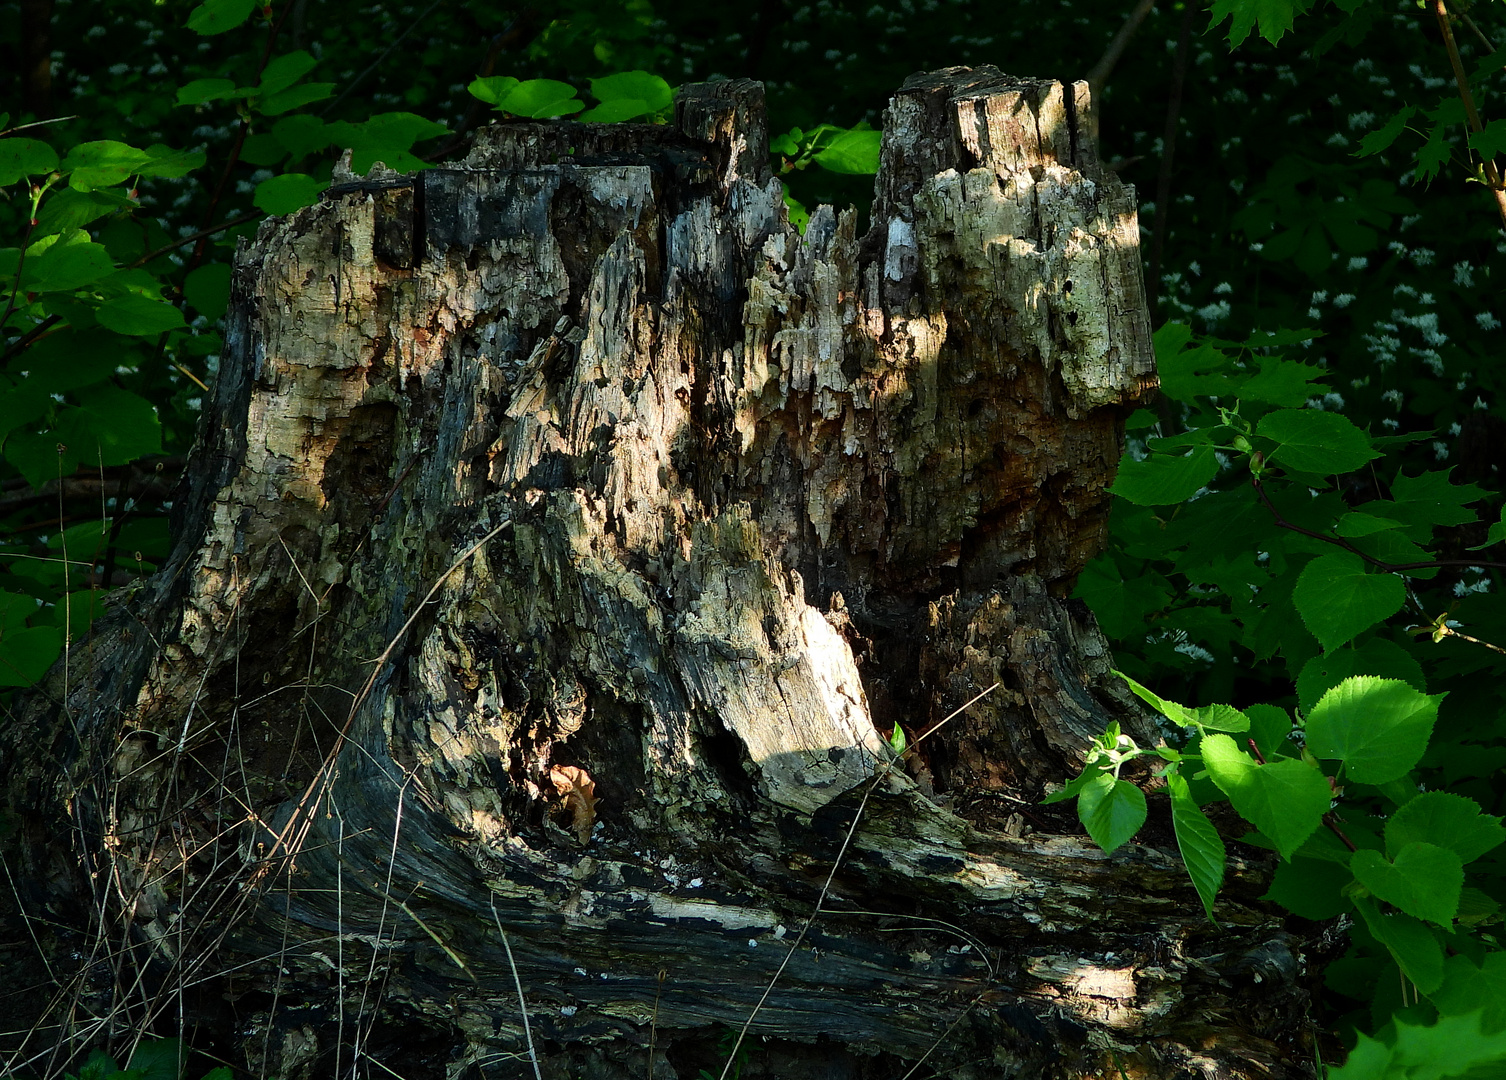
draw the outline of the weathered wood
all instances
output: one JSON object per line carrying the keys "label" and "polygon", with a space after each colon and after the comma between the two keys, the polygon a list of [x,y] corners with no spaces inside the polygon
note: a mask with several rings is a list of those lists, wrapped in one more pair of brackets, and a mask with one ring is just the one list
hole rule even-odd
{"label": "weathered wood", "polygon": [[[898,1075],[923,1056],[945,1076],[1304,1076],[1302,943],[1258,900],[1260,868],[1237,864],[1217,930],[1206,923],[1164,827],[1107,858],[1062,813],[1035,805],[1110,718],[1151,742],[1156,729],[1118,687],[1092,616],[1065,595],[1102,543],[1124,413],[1154,381],[1133,195],[1096,162],[1085,85],[1013,79],[983,67],[914,77],[890,105],[871,228],[823,206],[798,235],[769,167],[760,85],[735,81],[683,89],[674,126],[501,124],[481,132],[466,161],[411,176],[339,177],[326,202],[265,226],[238,256],[226,352],[186,487],[173,556],[8,729],[6,793],[24,819],[16,865],[32,892],[83,936],[43,928],[56,954],[92,937],[129,962],[64,988],[89,1008],[135,1023],[188,986],[210,987],[234,1014],[233,1048],[265,1076],[327,1076],[368,1054],[409,1076],[531,1076],[504,929],[548,1076],[677,1076],[718,1069],[714,1040],[748,1017],[798,937],[865,795],[873,792],[822,912],[758,1011],[747,1076]],[[897,722],[915,739],[995,682],[1000,687],[921,745],[920,764],[890,771],[886,736]],[[67,822],[71,851],[48,834]]]}

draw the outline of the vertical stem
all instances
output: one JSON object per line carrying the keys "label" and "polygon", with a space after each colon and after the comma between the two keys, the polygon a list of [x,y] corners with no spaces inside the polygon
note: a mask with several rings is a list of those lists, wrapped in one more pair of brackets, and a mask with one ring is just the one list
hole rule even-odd
{"label": "vertical stem", "polygon": [[[1430,0],[1447,50],[1470,130],[1475,133],[1483,130],[1483,124],[1475,104],[1452,31],[1449,12],[1442,0]],[[1494,196],[1502,223],[1506,227],[1506,190],[1492,156],[1488,157],[1482,153],[1483,167],[1488,186]]]}
{"label": "vertical stem", "polygon": [[1148,307],[1153,325],[1157,322],[1157,306],[1159,298],[1160,276],[1166,232],[1168,227],[1172,171],[1177,130],[1179,125],[1181,101],[1185,80],[1194,5],[1188,3],[1184,15],[1174,62],[1172,86],[1168,102],[1160,168],[1157,184],[1149,272],[1146,286]]}

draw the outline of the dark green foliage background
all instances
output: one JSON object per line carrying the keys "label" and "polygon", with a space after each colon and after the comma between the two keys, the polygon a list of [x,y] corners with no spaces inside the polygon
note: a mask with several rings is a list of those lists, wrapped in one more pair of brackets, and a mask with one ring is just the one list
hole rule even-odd
{"label": "dark green foliage background", "polygon": [[[1306,763],[1344,788],[1342,754],[1319,763],[1290,732],[1346,674],[1397,678],[1442,699],[1426,754],[1394,785],[1349,785],[1333,820],[1312,835],[1375,850],[1357,863],[1307,852],[1285,865],[1271,896],[1302,916],[1353,919],[1352,949],[1328,971],[1316,1047],[1330,1055],[1365,1031],[1350,1075],[1401,1075],[1435,1036],[1476,1063],[1506,1060],[1506,967],[1496,941],[1506,873],[1500,846],[1470,860],[1463,907],[1425,926],[1429,905],[1378,883],[1387,824],[1420,792],[1444,790],[1471,800],[1487,831],[1502,806],[1504,656],[1449,631],[1506,646],[1499,494],[1506,446],[1505,232],[1468,149],[1451,65],[1432,12],[1411,1],[1218,0],[1211,12],[1162,1],[1147,17],[1100,94],[1100,156],[1140,192],[1143,251],[1160,272],[1151,280],[1158,333],[1166,400],[1133,416],[1111,547],[1078,586],[1115,644],[1120,668],[1166,701],[1245,708],[1263,756]],[[1126,0],[914,0],[716,5],[699,0],[576,0],[532,5],[281,0],[231,31],[206,37],[187,26],[194,3],[57,0],[51,7],[52,115],[62,119],[12,135],[46,141],[59,154],[93,139],[203,153],[204,164],[178,177],[149,177],[88,229],[119,267],[138,264],[185,317],[180,329],[93,342],[94,381],[61,388],[53,413],[8,424],[6,411],[36,372],[83,361],[26,334],[61,307],[19,305],[5,326],[0,415],[7,439],[0,477],[0,616],[0,660],[39,674],[21,630],[63,626],[63,593],[73,592],[72,632],[83,633],[106,588],[120,588],[166,553],[168,498],[142,478],[181,470],[221,345],[216,329],[235,238],[255,230],[272,176],[300,173],[306,202],[329,177],[340,140],[381,114],[408,134],[372,144],[435,163],[461,151],[465,134],[494,114],[466,88],[477,75],[565,80],[586,92],[593,77],[644,69],[675,85],[727,76],[765,81],[773,131],[880,124],[887,97],[913,71],[988,62],[1012,75],[1085,78],[1131,10]],[[55,440],[56,409],[112,400],[127,444],[156,438],[134,400],[154,406],[161,451],[111,468],[128,486],[111,499],[27,483],[25,447]],[[316,62],[298,85],[331,84],[297,109],[266,116],[224,99],[181,106],[177,89],[202,78],[255,87],[267,60],[299,50]],[[1149,809],[1197,832],[1201,805],[1230,795],[1196,767],[1202,721],[1178,720],[1161,755],[1173,799],[1152,791]],[[1485,120],[1500,114],[1506,8],[1480,3],[1455,27],[1460,57]],[[1323,654],[1318,571],[1342,567],[1380,606],[1359,608],[1355,632]],[[23,111],[22,4],[0,5],[0,129],[44,119]],[[1082,780],[1109,847],[1126,841],[1145,812],[1145,794],[1114,777]],[[799,202],[868,205],[872,177],[799,167],[784,175]],[[1424,992],[1403,948],[1381,939],[1411,918],[1451,966],[1440,990]],[[30,200],[13,184],[0,199],[0,248],[25,247]],[[1304,465],[1271,436],[1286,422],[1331,432],[1313,451],[1333,466]],[[1343,515],[1356,509],[1394,522],[1335,562]],[[332,144],[291,150],[272,130],[295,114]],[[1187,860],[1216,919],[1213,863]],[[1378,153],[1378,132],[1406,105],[1418,110]],[[1163,500],[1134,483],[1170,484],[1174,473],[1192,481]],[[80,567],[65,584],[58,559],[65,536]],[[1257,32],[1230,48],[1228,18]],[[1476,144],[1506,149],[1499,120]],[[1407,502],[1409,476],[1432,491]],[[102,472],[75,454],[79,478]],[[1100,768],[1122,751],[1107,737]],[[1363,455],[1344,459],[1351,428]],[[1400,612],[1385,598],[1404,581]]]}

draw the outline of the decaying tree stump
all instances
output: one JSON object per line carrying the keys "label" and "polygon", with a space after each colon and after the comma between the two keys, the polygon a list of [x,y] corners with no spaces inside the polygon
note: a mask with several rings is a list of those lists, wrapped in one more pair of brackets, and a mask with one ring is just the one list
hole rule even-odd
{"label": "decaying tree stump", "polygon": [[[1259,901],[1261,868],[1237,864],[1215,928],[1204,918],[1156,810],[1143,840],[1105,857],[1061,808],[1037,805],[1047,783],[1066,780],[1109,719],[1154,742],[1155,728],[1116,685],[1105,643],[1070,586],[1102,543],[1124,413],[1154,382],[1134,198],[1095,158],[1086,85],[1020,80],[980,67],[911,78],[888,110],[871,227],[822,206],[799,235],[770,173],[760,85],[733,81],[684,88],[671,126],[511,123],[484,130],[465,162],[408,176],[339,177],[322,204],[268,224],[238,258],[226,351],[178,512],[176,552],[5,730],[7,799],[22,822],[8,863],[71,1013],[54,1008],[21,1057],[64,1030],[84,1039],[182,1023],[263,1076],[379,1075],[373,1059],[406,1077],[530,1077],[529,1037],[547,1077],[688,1077],[721,1071],[732,1033],[753,1013],[741,1076],[820,1077],[952,1077],[1238,1077],[1306,1075],[1303,944]],[[816,919],[799,940],[861,803],[863,814]],[[894,725],[921,746],[891,768]]]}

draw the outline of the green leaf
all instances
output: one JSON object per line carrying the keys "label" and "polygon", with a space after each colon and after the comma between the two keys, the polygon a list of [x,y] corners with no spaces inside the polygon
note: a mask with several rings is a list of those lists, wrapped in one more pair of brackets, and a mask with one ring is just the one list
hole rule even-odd
{"label": "green leaf", "polygon": [[1129,581],[1123,578],[1113,557],[1105,554],[1087,565],[1079,577],[1073,596],[1088,604],[1106,634],[1115,639],[1125,639],[1144,634],[1150,615],[1163,609],[1173,596],[1164,578],[1153,572],[1134,575]]}
{"label": "green leaf", "polygon": [[1381,455],[1372,448],[1369,436],[1340,414],[1314,409],[1286,409],[1271,413],[1262,419],[1257,428],[1258,434],[1279,444],[1268,457],[1274,462],[1294,471],[1324,475],[1341,474],[1356,470]]}
{"label": "green leaf", "polygon": [[1497,119],[1486,124],[1483,129],[1470,135],[1468,142],[1469,146],[1478,152],[1487,160],[1494,156],[1506,154],[1506,120]]}
{"label": "green leaf", "polygon": [[1205,737],[1201,743],[1202,759],[1212,780],[1229,798],[1235,810],[1273,843],[1284,858],[1288,858],[1317,828],[1331,804],[1332,792],[1328,779],[1317,769],[1300,760],[1288,759],[1260,764],[1240,749],[1228,735],[1217,734]]}
{"label": "green leaf", "polygon": [[575,97],[576,90],[570,84],[551,79],[534,79],[518,83],[496,104],[496,109],[518,116],[527,118],[544,119],[573,114],[582,110],[585,104]]}
{"label": "green leaf", "polygon": [[240,160],[252,165],[271,167],[281,162],[286,155],[286,150],[278,140],[270,133],[261,133],[248,136],[242,145]]}
{"label": "green leaf", "polygon": [[[114,375],[119,366],[131,367],[141,363],[141,355],[134,349],[135,341],[96,327],[84,331],[69,327],[48,335],[38,342],[25,354],[28,374],[22,388],[48,395],[73,390],[99,382]],[[41,410],[21,421],[25,423],[44,414]]]}
{"label": "green leaf", "polygon": [[1481,544],[1472,546],[1468,550],[1474,551],[1490,547],[1506,539],[1506,505],[1503,505],[1499,519],[1490,525],[1485,542]]}
{"label": "green leaf", "polygon": [[23,269],[22,288],[32,292],[72,291],[105,277],[116,271],[114,263],[105,247],[96,243],[60,243],[52,245],[36,257],[28,259]]}
{"label": "green leaf", "polygon": [[359,124],[340,122],[327,125],[326,130],[331,145],[352,150],[352,170],[360,175],[366,173],[377,160],[383,161],[388,167],[402,171],[414,171],[427,166],[408,151],[417,142],[448,133],[448,128],[411,113],[395,112],[378,114]]}
{"label": "green leaf", "polygon": [[55,151],[45,142],[24,138],[0,138],[0,188],[17,183],[24,177],[49,173],[58,167],[58,159]]}
{"label": "green leaf", "polygon": [[486,104],[497,105],[515,88],[520,84],[520,80],[506,76],[477,77],[467,87],[469,93]]}
{"label": "green leaf", "polygon": [[177,104],[197,106],[211,101],[244,96],[250,91],[237,89],[233,80],[221,78],[208,78],[193,81],[179,88],[176,97]]}
{"label": "green leaf", "polygon": [[329,145],[330,137],[323,121],[317,117],[305,114],[282,118],[272,127],[271,134],[289,153],[294,161],[321,150]]}
{"label": "green leaf", "polygon": [[1361,914],[1373,937],[1388,949],[1406,977],[1412,981],[1421,993],[1430,994],[1439,989],[1443,980],[1443,950],[1436,937],[1426,924],[1409,915],[1381,913],[1369,898],[1358,898],[1353,905]]}
{"label": "green leaf", "polygon": [[1181,337],[1177,335],[1167,340],[1168,352],[1164,360],[1160,359],[1162,351],[1158,345],[1158,372],[1163,393],[1175,400],[1190,403],[1199,395],[1217,396],[1234,392],[1239,383],[1231,358],[1212,345],[1207,343],[1170,353],[1170,346]]}
{"label": "green leaf", "polygon": [[[87,637],[91,623],[105,612],[105,593],[98,589],[80,589],[59,597],[51,610],[54,623],[67,634],[67,641],[78,641]],[[69,626],[64,627],[65,618]],[[70,557],[74,556],[70,549]]]}
{"label": "green leaf", "polygon": [[1316,277],[1325,272],[1332,262],[1333,253],[1324,230],[1319,228],[1312,228],[1305,233],[1293,257],[1296,266],[1312,277]]}
{"label": "green leaf", "polygon": [[97,1049],[92,1051],[78,1074],[78,1080],[120,1080],[121,1072],[114,1059]]}
{"label": "green leaf", "polygon": [[855,130],[840,133],[820,151],[813,156],[813,160],[824,169],[838,174],[868,175],[875,174],[878,169],[882,134],[878,130]]}
{"label": "green leaf", "polygon": [[42,236],[67,231],[85,226],[112,212],[134,210],[137,205],[120,191],[104,190],[83,192],[69,188],[52,194],[42,203],[36,235]]}
{"label": "green leaf", "polygon": [[63,641],[61,631],[55,627],[39,626],[8,631],[0,636],[0,687],[30,686],[42,678],[61,654]]}
{"label": "green leaf", "polygon": [[1126,683],[1131,692],[1173,723],[1186,727],[1194,726],[1195,720],[1193,711],[1177,703],[1165,700],[1122,672],[1113,669],[1112,673]]}
{"label": "green leaf", "polygon": [[1167,773],[1173,823],[1179,850],[1190,877],[1209,918],[1213,921],[1213,904],[1223,881],[1226,865],[1226,849],[1221,837],[1192,797],[1187,781],[1176,770]]}
{"label": "green leaf", "polygon": [[258,92],[264,96],[276,94],[290,87],[315,67],[318,61],[306,51],[299,50],[275,58],[269,61],[263,69],[258,88]]}
{"label": "green leaf", "polygon": [[1385,828],[1386,851],[1394,857],[1407,846],[1416,843],[1432,844],[1453,851],[1464,865],[1473,861],[1506,841],[1506,831],[1499,817],[1484,814],[1475,800],[1451,792],[1435,791],[1420,794],[1402,806],[1392,815]]}
{"label": "green leaf", "polygon": [[1240,733],[1250,730],[1250,720],[1244,713],[1227,704],[1214,704],[1189,710],[1193,723],[1202,730]]}
{"label": "green leaf", "polygon": [[1058,790],[1049,794],[1042,799],[1042,805],[1048,805],[1061,802],[1077,797],[1086,786],[1102,773],[1102,765],[1100,761],[1096,760],[1091,762],[1081,771],[1079,775]]}
{"label": "green leaf", "polygon": [[1243,711],[1249,722],[1249,737],[1254,739],[1258,748],[1268,758],[1275,757],[1293,730],[1293,724],[1290,716],[1285,709],[1270,704],[1257,704],[1246,707]]}
{"label": "green leaf", "polygon": [[902,726],[896,723],[888,739],[888,743],[891,749],[897,754],[903,754],[907,746],[907,739]]}
{"label": "green leaf", "polygon": [[1357,783],[1382,784],[1402,777],[1417,765],[1426,749],[1443,695],[1424,695],[1402,681],[1371,676],[1353,676],[1327,692],[1310,713],[1306,726],[1308,751],[1320,758],[1342,760],[1348,777]]}
{"label": "green leaf", "polygon": [[314,205],[328,185],[306,174],[287,173],[264,180],[257,187],[253,196],[253,205],[275,216],[290,214],[304,207]]}
{"label": "green leaf", "polygon": [[1408,1025],[1399,1015],[1395,1021],[1396,1038],[1394,1046],[1362,1034],[1343,1067],[1329,1069],[1328,1080],[1437,1080],[1441,1078],[1499,1076],[1501,1063],[1506,1062],[1506,1034],[1486,1032],[1482,1027],[1481,1012],[1473,1011],[1467,1015],[1446,1017],[1429,1027]]}
{"label": "green leaf", "polygon": [[216,35],[234,29],[244,23],[250,16],[255,7],[255,0],[206,0],[189,13],[187,27],[204,36]]}
{"label": "green leaf", "polygon": [[1349,911],[1351,904],[1341,891],[1353,881],[1353,875],[1345,865],[1329,861],[1295,856],[1288,862],[1278,863],[1270,888],[1262,899],[1274,901],[1300,917],[1321,922]]}
{"label": "green leaf", "polygon": [[1327,691],[1353,675],[1370,675],[1402,680],[1422,692],[1426,684],[1421,666],[1408,652],[1394,642],[1381,638],[1372,638],[1356,648],[1341,648],[1309,660],[1297,678],[1298,701],[1304,710],[1311,710]]}
{"label": "green leaf", "polygon": [[109,300],[96,309],[95,315],[101,325],[120,334],[135,336],[154,336],[171,330],[184,328],[186,324],[180,310],[172,304],[142,296],[131,294]]}
{"label": "green leaf", "polygon": [[[604,106],[616,103],[630,103],[642,106],[640,110],[622,118],[627,119],[658,112],[668,107],[673,102],[673,89],[663,78],[643,70],[636,70],[607,76],[590,82],[590,92]],[[583,115],[582,119],[594,119],[591,114],[599,111],[599,107]]]}
{"label": "green leaf", "polygon": [[1308,11],[1312,0],[1214,0],[1208,30],[1214,28],[1227,18],[1232,20],[1227,36],[1230,46],[1235,47],[1241,43],[1258,24],[1260,35],[1274,46],[1285,33],[1292,29],[1296,15]]}
{"label": "green leaf", "polygon": [[580,114],[577,119],[583,122],[602,123],[616,123],[629,121],[656,112],[645,99],[618,99],[594,107]]}
{"label": "green leaf", "polygon": [[335,83],[320,82],[296,86],[280,92],[259,97],[254,104],[258,112],[268,116],[278,116],[290,111],[333,96]]}
{"label": "green leaf", "polygon": [[179,1039],[154,1039],[140,1041],[127,1066],[132,1070],[141,1070],[139,1080],[178,1080],[186,1063],[186,1051]]}
{"label": "green leaf", "polygon": [[1412,842],[1403,847],[1391,861],[1374,850],[1358,850],[1351,859],[1350,868],[1356,879],[1378,898],[1419,919],[1449,927],[1457,911],[1464,878],[1461,858],[1453,851],[1424,842]]}
{"label": "green leaf", "polygon": [[161,431],[155,408],[143,398],[106,382],[78,392],[79,405],[59,408],[55,425],[45,433],[15,432],[5,442],[5,457],[33,487],[72,474],[81,464],[93,467],[121,465],[161,450]]}
{"label": "green leaf", "polygon": [[1309,398],[1322,391],[1322,383],[1327,377],[1327,372],[1318,367],[1276,358],[1262,358],[1258,373],[1243,383],[1237,390],[1240,400],[1261,402],[1284,407],[1302,406]]}
{"label": "green leaf", "polygon": [[1390,147],[1406,128],[1407,123],[1417,112],[1415,107],[1407,106],[1396,113],[1380,128],[1364,136],[1361,141],[1359,149],[1353,152],[1353,156],[1360,157],[1374,155]]}
{"label": "green leaf", "polygon": [[38,601],[32,596],[18,593],[0,592],[0,637],[7,633],[26,628],[27,619],[36,614],[39,610]]}
{"label": "green leaf", "polygon": [[1423,472],[1416,477],[1409,477],[1399,471],[1391,486],[1392,503],[1381,501],[1366,504],[1366,508],[1385,516],[1394,516],[1413,526],[1448,526],[1474,523],[1479,516],[1467,506],[1484,498],[1489,493],[1475,484],[1454,485],[1451,481],[1450,470]]}
{"label": "green leaf", "polygon": [[1130,839],[1145,822],[1147,815],[1146,796],[1136,785],[1123,780],[1116,780],[1110,772],[1100,772],[1082,788],[1078,801],[1078,818],[1093,840],[1107,853],[1111,853]]}
{"label": "green leaf", "polygon": [[1138,505],[1167,505],[1184,502],[1213,479],[1220,469],[1213,447],[1204,446],[1195,449],[1185,457],[1158,453],[1138,462],[1128,456],[1122,459],[1117,477],[1108,490]]}
{"label": "green leaf", "polygon": [[1360,512],[1350,512],[1343,515],[1334,526],[1335,535],[1346,538],[1358,538],[1401,527],[1403,522]]}
{"label": "green leaf", "polygon": [[86,191],[118,184],[141,171],[153,158],[148,152],[117,141],[103,140],[78,144],[69,151],[59,167],[69,174],[70,184],[75,190]]}
{"label": "green leaf", "polygon": [[1493,1033],[1506,1030],[1506,952],[1492,951],[1475,961],[1463,955],[1448,956],[1444,966],[1444,982],[1442,988],[1431,995],[1432,1002],[1442,1016],[1463,1016],[1483,1009],[1480,1022],[1483,1030]]}
{"label": "green leaf", "polygon": [[183,289],[185,300],[201,314],[212,321],[221,318],[228,306],[231,272],[229,263],[212,263],[198,267],[184,278]]}
{"label": "green leaf", "polygon": [[1450,159],[1451,151],[1447,138],[1451,125],[1436,121],[1430,128],[1425,144],[1416,153],[1418,177],[1425,182],[1430,181],[1440,173],[1442,168]]}
{"label": "green leaf", "polygon": [[1292,599],[1304,623],[1328,652],[1353,639],[1358,634],[1396,613],[1405,604],[1405,585],[1397,575],[1369,571],[1359,556],[1344,551],[1315,558],[1304,567],[1293,589]]}

